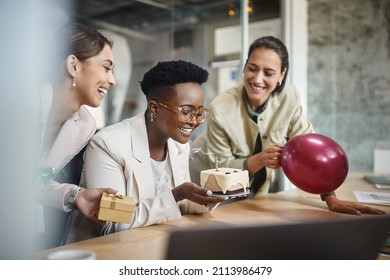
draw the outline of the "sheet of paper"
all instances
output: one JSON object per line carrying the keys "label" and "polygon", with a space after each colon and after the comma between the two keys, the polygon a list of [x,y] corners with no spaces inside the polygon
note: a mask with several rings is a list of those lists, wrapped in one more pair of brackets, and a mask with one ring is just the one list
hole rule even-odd
{"label": "sheet of paper", "polygon": [[359,202],[366,203],[379,203],[384,204],[382,203],[389,204],[390,204],[390,193],[386,192],[370,192],[354,191],[354,194],[356,198]]}

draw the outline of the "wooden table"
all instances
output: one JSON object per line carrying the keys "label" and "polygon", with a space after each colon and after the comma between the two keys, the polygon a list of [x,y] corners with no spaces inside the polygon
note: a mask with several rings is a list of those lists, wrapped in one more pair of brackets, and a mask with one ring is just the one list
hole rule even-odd
{"label": "wooden table", "polygon": [[[291,223],[305,221],[313,219],[324,219],[334,217],[349,217],[349,215],[329,211],[327,205],[316,195],[309,194],[297,189],[291,190],[249,199],[240,200],[220,205],[212,213],[200,215],[191,214],[185,215],[179,220],[142,228],[136,228],[56,248],[41,253],[39,258],[45,258],[51,252],[62,249],[87,249],[96,252],[97,259],[134,259],[139,260],[164,259],[169,232],[178,228],[199,225],[215,224],[216,223],[240,225],[283,223]],[[373,185],[366,182],[362,179],[363,173],[355,173],[349,175],[346,181],[336,192],[337,196],[342,199],[356,201],[352,190],[384,192],[375,189]],[[374,206],[390,213],[390,205],[376,205]]]}

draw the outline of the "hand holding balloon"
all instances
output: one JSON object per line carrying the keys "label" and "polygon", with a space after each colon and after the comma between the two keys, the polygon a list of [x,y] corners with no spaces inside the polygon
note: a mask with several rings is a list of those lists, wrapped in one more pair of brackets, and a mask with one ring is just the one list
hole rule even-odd
{"label": "hand holding balloon", "polygon": [[264,147],[263,151],[257,155],[261,158],[261,159],[263,163],[263,166],[273,169],[278,169],[281,165],[281,157],[283,146],[277,144],[274,144]]}
{"label": "hand holding balloon", "polygon": [[265,146],[261,152],[255,154],[248,158],[247,165],[248,163],[248,168],[251,173],[254,173],[260,170],[261,168],[266,167],[273,169],[278,169],[281,165],[281,157],[283,146],[278,144],[270,144],[272,145]]}
{"label": "hand holding balloon", "polygon": [[339,144],[324,135],[311,133],[297,136],[290,140],[284,147],[282,151],[281,163],[284,172],[291,182],[297,187],[307,192],[315,194],[322,194],[331,192],[338,188],[343,183],[347,176],[348,172],[348,160],[346,154]]}

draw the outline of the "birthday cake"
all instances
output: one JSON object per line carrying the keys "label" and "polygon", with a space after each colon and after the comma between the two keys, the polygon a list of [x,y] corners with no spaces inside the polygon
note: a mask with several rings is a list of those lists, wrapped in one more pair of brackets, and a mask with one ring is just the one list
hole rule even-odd
{"label": "birthday cake", "polygon": [[249,187],[249,174],[247,170],[244,170],[232,168],[217,168],[215,169],[210,169],[201,171],[201,187],[202,187],[211,191],[215,194],[229,195],[233,194],[246,192]]}

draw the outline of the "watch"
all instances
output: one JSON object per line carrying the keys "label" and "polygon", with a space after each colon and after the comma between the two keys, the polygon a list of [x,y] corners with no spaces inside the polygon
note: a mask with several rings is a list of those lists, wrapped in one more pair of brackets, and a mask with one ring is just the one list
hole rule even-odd
{"label": "watch", "polygon": [[78,186],[74,187],[72,187],[70,191],[70,194],[68,198],[68,203],[73,207],[71,208],[76,208],[75,206],[75,202],[78,195],[83,188]]}
{"label": "watch", "polygon": [[323,194],[320,195],[322,201],[325,201],[325,198],[329,196],[336,195],[334,191],[331,192]]}

